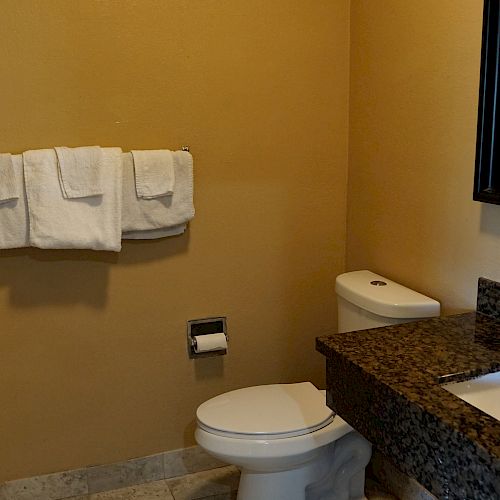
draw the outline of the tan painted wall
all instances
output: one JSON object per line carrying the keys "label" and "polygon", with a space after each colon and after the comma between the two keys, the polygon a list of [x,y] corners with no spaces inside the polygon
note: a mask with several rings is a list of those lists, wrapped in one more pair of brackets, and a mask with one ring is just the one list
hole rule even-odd
{"label": "tan painted wall", "polygon": [[[285,0],[238,2],[230,0],[177,1],[143,0],[1,0],[0,93],[0,151],[15,152],[54,145],[120,145],[125,149],[191,146],[195,159],[196,217],[184,236],[155,242],[125,243],[120,255],[82,251],[41,251],[24,249],[0,252],[0,481],[92,464],[110,462],[193,444],[194,412],[200,402],[218,393],[245,385],[310,379],[320,385],[323,380],[323,359],[314,351],[314,338],[336,323],[333,277],[344,269],[348,99],[348,1],[289,2]],[[212,315],[227,315],[231,342],[228,357],[193,362],[186,358],[185,320]]]}
{"label": "tan painted wall", "polygon": [[483,0],[351,0],[351,80],[349,162],[347,265],[349,269],[368,268],[429,294],[442,301],[445,312],[474,309],[478,276],[500,279],[500,207],[472,202]]}

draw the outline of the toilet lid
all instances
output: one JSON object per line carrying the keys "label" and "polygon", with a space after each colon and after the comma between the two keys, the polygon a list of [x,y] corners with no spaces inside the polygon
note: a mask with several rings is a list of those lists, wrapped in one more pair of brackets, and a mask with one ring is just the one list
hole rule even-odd
{"label": "toilet lid", "polygon": [[326,406],[323,394],[311,382],[292,384],[276,384],[250,387],[229,392],[215,397],[200,405],[197,411],[198,425],[206,431],[231,437],[250,439],[273,439],[297,436],[313,432],[329,424],[334,418],[333,412]]}

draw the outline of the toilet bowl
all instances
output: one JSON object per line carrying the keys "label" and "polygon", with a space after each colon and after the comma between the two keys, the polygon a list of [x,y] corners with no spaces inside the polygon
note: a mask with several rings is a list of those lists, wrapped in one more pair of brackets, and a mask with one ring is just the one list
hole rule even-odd
{"label": "toilet bowl", "polygon": [[325,405],[325,394],[309,382],[294,384],[280,384],[250,387],[223,394],[205,402],[198,408],[197,415],[198,426],[195,435],[198,444],[216,458],[239,467],[242,471],[237,500],[298,500],[363,499],[364,470],[371,456],[371,445]]}
{"label": "toilet bowl", "polygon": [[[296,384],[279,384],[249,387],[222,394],[203,403],[197,410],[197,426],[195,437],[199,445],[216,458],[239,467],[242,471],[237,500],[359,500],[364,498],[364,478],[365,468],[371,456],[371,444],[325,405],[325,391],[319,391],[310,381]],[[440,312],[440,304],[434,300],[369,271],[355,271],[337,276],[336,289],[338,297],[338,332],[344,332],[372,328],[437,316]]]}

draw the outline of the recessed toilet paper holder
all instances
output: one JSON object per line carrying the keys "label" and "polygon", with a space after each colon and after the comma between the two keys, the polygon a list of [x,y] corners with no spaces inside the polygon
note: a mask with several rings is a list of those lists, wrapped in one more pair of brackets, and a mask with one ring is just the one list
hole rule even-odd
{"label": "recessed toilet paper holder", "polygon": [[[227,321],[226,317],[212,317],[190,320],[187,321],[187,340],[188,354],[190,359],[218,356],[227,354],[227,344],[228,340],[227,331]],[[210,349],[210,343],[213,338],[215,345],[214,349],[196,352],[199,348],[202,349],[198,340],[208,341],[203,344],[209,344]],[[221,343],[221,334],[225,335]],[[204,338],[200,339],[200,337],[211,336]]]}

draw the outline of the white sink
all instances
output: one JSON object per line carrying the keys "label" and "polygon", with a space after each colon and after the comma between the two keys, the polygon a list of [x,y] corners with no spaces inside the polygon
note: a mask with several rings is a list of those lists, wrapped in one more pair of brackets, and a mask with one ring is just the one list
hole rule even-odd
{"label": "white sink", "polygon": [[446,390],[500,421],[500,372],[495,372],[473,379],[462,382],[448,384],[441,386]]}

